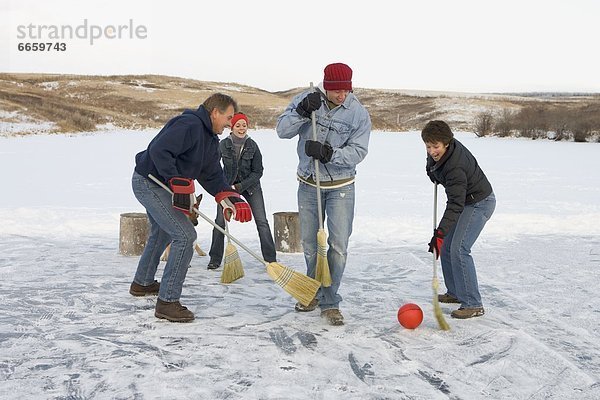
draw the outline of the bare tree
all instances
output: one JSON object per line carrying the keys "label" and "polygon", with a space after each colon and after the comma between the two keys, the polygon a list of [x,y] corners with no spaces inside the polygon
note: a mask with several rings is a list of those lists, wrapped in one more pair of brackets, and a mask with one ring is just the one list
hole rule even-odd
{"label": "bare tree", "polygon": [[546,110],[541,106],[536,106],[527,106],[521,109],[516,116],[515,120],[516,126],[522,136],[535,139],[546,135],[547,130]]}
{"label": "bare tree", "polygon": [[579,111],[576,116],[572,121],[570,127],[573,133],[573,140],[576,142],[586,142],[588,137],[591,133],[592,129],[592,125],[589,119]]}
{"label": "bare tree", "polygon": [[568,133],[569,111],[563,108],[556,108],[558,109],[550,110],[548,118],[549,124],[549,128],[556,134],[552,139],[556,141],[560,141],[566,139]]}
{"label": "bare tree", "polygon": [[505,137],[510,135],[513,128],[514,113],[510,109],[504,108],[502,112],[498,118],[496,118],[495,126],[495,130],[500,136]]}
{"label": "bare tree", "polygon": [[476,116],[474,124],[475,132],[478,137],[487,136],[493,132],[493,117],[490,111],[486,111],[481,113]]}

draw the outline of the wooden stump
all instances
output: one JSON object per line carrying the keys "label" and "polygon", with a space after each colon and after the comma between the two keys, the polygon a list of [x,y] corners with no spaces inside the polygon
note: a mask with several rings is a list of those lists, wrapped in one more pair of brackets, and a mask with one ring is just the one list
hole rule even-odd
{"label": "wooden stump", "polygon": [[149,224],[147,216],[145,213],[124,213],[120,215],[120,227],[119,250],[120,254],[128,256],[138,256],[142,254],[144,248],[149,235]]}
{"label": "wooden stump", "polygon": [[299,220],[299,212],[278,212],[273,214],[274,218],[274,235],[275,247],[277,251],[292,253],[302,252],[301,235]]}

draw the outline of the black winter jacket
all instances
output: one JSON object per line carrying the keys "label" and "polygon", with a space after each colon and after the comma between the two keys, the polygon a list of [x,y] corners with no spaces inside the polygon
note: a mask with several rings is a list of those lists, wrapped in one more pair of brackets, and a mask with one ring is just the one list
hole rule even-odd
{"label": "black winter jacket", "polygon": [[256,142],[248,136],[242,147],[239,159],[235,158],[233,142],[229,136],[221,141],[219,145],[226,179],[230,185],[235,185],[237,192],[242,193],[246,191],[250,194],[260,187],[260,179],[263,174],[262,156],[259,148]]}
{"label": "black winter jacket", "polygon": [[436,163],[429,154],[427,158],[426,171],[431,180],[444,186],[447,197],[446,208],[438,227],[446,235],[457,221],[465,206],[481,201],[492,193],[492,186],[479,166],[475,158],[465,146],[457,140],[453,139],[443,157]]}
{"label": "black winter jacket", "polygon": [[214,196],[218,192],[231,189],[225,179],[219,160],[219,140],[217,136],[212,130],[212,125],[208,111],[202,105],[196,111],[188,110],[170,120],[153,139],[145,150],[137,154],[135,158],[136,163],[135,171],[146,178],[150,173],[167,185],[170,178],[178,176],[197,180],[207,192]]}

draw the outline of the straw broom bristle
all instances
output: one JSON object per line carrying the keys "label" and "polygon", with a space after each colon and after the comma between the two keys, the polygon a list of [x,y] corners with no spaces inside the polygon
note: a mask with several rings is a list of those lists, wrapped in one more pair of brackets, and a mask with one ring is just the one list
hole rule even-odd
{"label": "straw broom bristle", "polygon": [[445,319],[438,299],[438,289],[439,283],[437,277],[433,279],[432,284],[434,295],[433,301],[434,313],[440,328],[445,331],[450,330],[450,326]]}
{"label": "straw broom bristle", "polygon": [[276,262],[267,263],[267,272],[274,281],[303,305],[306,306],[313,300],[321,284],[320,282],[283,265]]}
{"label": "straw broom bristle", "polygon": [[327,240],[325,231],[323,229],[319,229],[317,236],[317,253],[316,268],[315,279],[321,283],[323,287],[330,287],[332,282],[331,279],[330,271],[327,258]]}
{"label": "straw broom bristle", "polygon": [[243,277],[244,276],[244,272],[241,260],[235,246],[229,242],[227,243],[224,259],[224,265],[220,282],[226,284],[231,283]]}

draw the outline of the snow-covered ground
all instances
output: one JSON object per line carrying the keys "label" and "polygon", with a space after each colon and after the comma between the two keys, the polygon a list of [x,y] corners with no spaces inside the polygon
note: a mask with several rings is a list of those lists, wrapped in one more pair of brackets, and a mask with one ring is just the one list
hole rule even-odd
{"label": "snow-covered ground", "polygon": [[16,111],[8,112],[0,109],[0,133],[0,137],[8,137],[16,135],[37,134],[44,134],[52,132],[55,128],[56,123],[38,120]]}
{"label": "snow-covered ground", "polygon": [[[130,180],[134,155],[145,147],[156,131],[116,131],[107,133],[72,136],[59,135],[0,138],[0,168],[3,183],[0,210],[0,399],[591,399],[600,399],[600,175],[598,164],[600,144],[481,138],[467,132],[456,135],[475,155],[495,188],[498,209],[473,249],[486,311],[485,317],[462,321],[450,319],[450,305],[441,305],[452,331],[439,331],[431,306],[431,259],[426,250],[432,227],[432,186],[424,172],[425,150],[418,133],[373,133],[368,157],[358,168],[356,218],[342,290],[345,327],[330,327],[316,313],[294,313],[294,300],[268,278],[264,266],[238,248],[247,276],[231,285],[219,284],[220,271],[207,271],[207,257],[194,256],[181,299],[197,316],[190,324],[172,324],[153,316],[155,298],[134,298],[127,292],[139,258],[118,255],[119,213],[144,211],[131,193]],[[263,151],[266,170],[262,181],[269,213],[296,210],[295,140],[280,140],[272,130],[250,132]],[[398,308],[409,301],[421,305],[426,318],[417,330],[404,330],[395,319]],[[254,224],[231,224],[231,232],[255,251],[260,251]],[[302,254],[279,253],[280,262],[299,271],[305,270]],[[211,227],[202,221],[197,228],[200,247],[208,251]],[[215,211],[212,198],[206,195],[200,209],[212,217]],[[445,195],[440,194],[440,213]]]}

